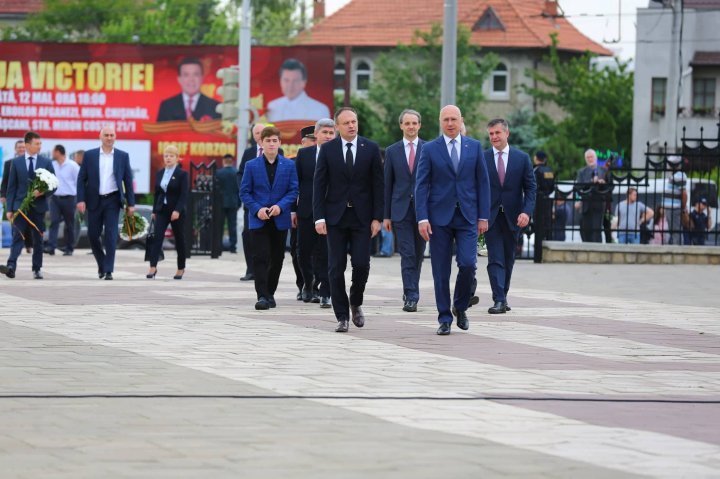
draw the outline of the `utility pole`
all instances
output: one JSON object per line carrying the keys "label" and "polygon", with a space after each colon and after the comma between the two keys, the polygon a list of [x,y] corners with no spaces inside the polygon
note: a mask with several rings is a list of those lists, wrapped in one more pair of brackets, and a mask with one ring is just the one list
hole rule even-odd
{"label": "utility pole", "polygon": [[456,82],[457,60],[457,0],[444,0],[444,17],[443,38],[442,61],[441,100],[440,108],[450,104],[455,104],[456,100]]}
{"label": "utility pole", "polygon": [[250,0],[243,0],[240,15],[240,25],[238,55],[239,74],[238,93],[238,105],[239,109],[238,120],[237,145],[237,160],[239,164],[239,159],[247,144],[248,133],[250,126],[250,105],[251,53],[251,33],[250,10]]}

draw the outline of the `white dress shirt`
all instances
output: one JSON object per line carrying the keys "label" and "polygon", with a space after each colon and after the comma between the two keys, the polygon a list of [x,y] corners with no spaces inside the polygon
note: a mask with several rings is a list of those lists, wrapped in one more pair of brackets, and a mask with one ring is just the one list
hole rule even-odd
{"label": "white dress shirt", "polygon": [[297,97],[290,99],[284,96],[268,102],[268,110],[266,116],[269,122],[274,122],[292,120],[309,120],[316,121],[322,118],[327,118],[331,117],[328,107],[324,104],[310,97],[303,91]]}
{"label": "white dress shirt", "polygon": [[406,160],[408,163],[408,167],[409,165],[410,151],[410,146],[411,142],[413,144],[416,157],[415,158],[416,165],[419,158],[418,158],[417,154],[418,142],[418,138],[414,139],[415,140],[410,141],[403,137],[403,141],[405,150]]}
{"label": "white dress shirt", "polygon": [[99,161],[99,195],[106,195],[118,191],[117,183],[115,178],[113,169],[114,161],[114,149],[109,153],[105,153],[102,148],[100,148]]}
{"label": "white dress shirt", "polygon": [[74,160],[67,159],[61,164],[56,161],[52,162],[55,174],[58,179],[59,186],[55,192],[55,196],[76,196],[77,183],[77,179],[80,167]]}
{"label": "white dress shirt", "polygon": [[496,168],[496,171],[498,171],[498,152],[502,151],[503,155],[503,160],[505,168],[505,172],[507,173],[508,166],[509,162],[509,150],[510,148],[508,143],[502,150],[497,150],[493,145],[493,150],[494,160]]}

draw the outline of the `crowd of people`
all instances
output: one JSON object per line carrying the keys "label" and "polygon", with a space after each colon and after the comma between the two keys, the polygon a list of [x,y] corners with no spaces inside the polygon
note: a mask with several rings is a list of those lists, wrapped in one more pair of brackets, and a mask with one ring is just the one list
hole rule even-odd
{"label": "crowd of people", "polygon": [[[252,129],[254,144],[245,150],[236,169],[234,157],[226,155],[215,176],[222,193],[223,222],[228,224],[230,253],[238,253],[237,213],[244,206],[244,223],[241,237],[247,270],[240,280],[254,282],[257,298],[255,310],[267,310],[278,306],[275,296],[283,265],[288,234],[298,300],[334,309],[337,333],[364,327],[363,297],[370,270],[371,241],[382,232],[394,233],[402,281],[402,311],[416,312],[420,298],[419,280],[426,248],[429,243],[439,335],[450,334],[453,322],[462,330],[469,329],[467,310],[476,303],[478,237],[483,234],[488,253],[487,273],[493,299],[488,314],[502,314],[510,310],[508,299],[518,241],[534,215],[542,221],[538,236],[556,239],[547,224],[564,220],[572,213],[561,198],[546,202],[554,193],[555,177],[542,150],[533,156],[509,145],[510,127],[504,118],[491,119],[486,128],[490,148],[483,149],[481,142],[466,135],[461,109],[449,104],[438,113],[442,134],[434,140],[420,139],[421,113],[407,108],[397,119],[403,139],[382,150],[376,142],[359,135],[359,117],[353,108],[341,107],[332,118],[324,118],[302,130],[302,146],[294,159],[286,158],[281,147],[281,132],[276,127],[257,124]],[[33,278],[42,279],[42,253],[55,254],[59,225],[65,223],[65,255],[73,255],[75,210],[87,215],[88,237],[100,279],[113,280],[120,211],[134,215],[135,197],[128,153],[115,148],[116,132],[111,126],[100,130],[100,146],[82,153],[78,162],[67,158],[63,145],[54,146],[52,160],[41,155],[42,139],[31,131],[16,146],[16,157],[6,163],[2,190],[7,219],[14,223],[10,256],[0,272],[13,279],[23,247],[31,249]],[[154,280],[167,226],[173,230],[177,255],[176,281],[184,278],[186,263],[185,227],[191,181],[188,173],[181,168],[178,148],[170,144],[163,152],[164,167],[155,173],[152,225],[157,234],[147,248],[148,278]],[[583,241],[599,241],[606,209],[605,196],[612,187],[607,169],[598,166],[596,153],[589,149],[585,155],[587,166],[578,172],[576,208],[583,214],[580,226]],[[626,199],[615,207],[620,243],[640,243],[641,224],[654,223],[649,242],[668,243],[674,234],[667,225],[676,205],[663,205],[653,210],[637,199],[637,189],[629,188]],[[39,167],[56,174],[59,186],[53,191],[28,191]],[[707,200],[701,197],[684,222],[708,228]],[[50,232],[47,245],[43,245],[44,215],[50,209]],[[453,293],[450,289],[451,262],[454,253],[458,270]],[[349,290],[344,282],[349,255],[352,272]],[[686,192],[680,187],[674,200],[684,205]],[[33,197],[30,207],[21,212],[24,198]],[[552,208],[536,210],[536,198]]]}

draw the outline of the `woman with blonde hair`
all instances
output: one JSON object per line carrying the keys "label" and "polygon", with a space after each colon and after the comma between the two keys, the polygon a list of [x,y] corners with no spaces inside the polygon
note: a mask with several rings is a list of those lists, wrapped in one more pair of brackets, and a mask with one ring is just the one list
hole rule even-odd
{"label": "woman with blonde hair", "polygon": [[189,174],[183,170],[179,164],[179,152],[176,146],[170,145],[164,149],[163,159],[165,167],[157,172],[155,184],[155,198],[152,217],[155,222],[155,239],[151,246],[150,259],[150,270],[146,276],[149,280],[154,278],[157,272],[157,264],[164,240],[164,233],[169,223],[172,229],[175,241],[175,247],[177,254],[177,271],[173,278],[179,280],[183,278],[185,267],[185,255],[186,247],[184,226],[186,214],[186,207],[189,194]]}

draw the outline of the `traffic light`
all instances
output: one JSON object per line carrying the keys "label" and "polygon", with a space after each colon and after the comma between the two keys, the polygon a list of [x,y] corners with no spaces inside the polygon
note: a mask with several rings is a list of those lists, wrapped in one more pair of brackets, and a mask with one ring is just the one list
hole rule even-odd
{"label": "traffic light", "polygon": [[223,84],[218,90],[218,94],[223,97],[223,102],[216,106],[216,112],[221,114],[222,120],[233,122],[237,121],[239,114],[238,92],[239,80],[239,66],[235,65],[227,68],[222,68],[217,71],[217,77],[221,79]]}

